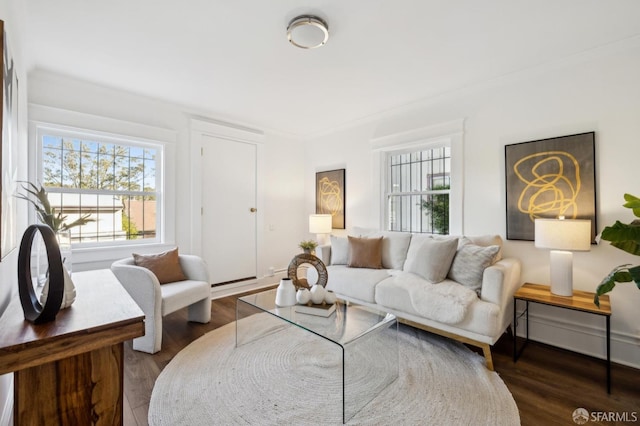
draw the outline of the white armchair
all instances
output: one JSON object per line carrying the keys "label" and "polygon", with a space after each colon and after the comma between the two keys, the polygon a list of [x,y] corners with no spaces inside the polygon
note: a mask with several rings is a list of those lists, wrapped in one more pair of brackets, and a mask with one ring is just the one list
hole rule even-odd
{"label": "white armchair", "polygon": [[188,306],[188,321],[207,323],[211,320],[211,289],[207,267],[200,257],[189,255],[179,255],[180,266],[188,280],[160,284],[156,276],[148,269],[135,265],[133,258],[128,258],[116,261],[112,264],[111,269],[122,285],[145,313],[145,336],[133,339],[133,349],[153,354],[161,350],[162,338],[162,317],[180,309]]}

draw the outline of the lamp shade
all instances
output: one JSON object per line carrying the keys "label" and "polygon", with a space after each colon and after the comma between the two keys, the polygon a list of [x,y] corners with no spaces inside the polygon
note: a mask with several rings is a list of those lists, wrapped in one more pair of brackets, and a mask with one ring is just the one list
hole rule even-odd
{"label": "lamp shade", "polygon": [[591,221],[580,219],[535,219],[535,247],[555,250],[576,251],[589,251],[591,247]]}
{"label": "lamp shade", "polygon": [[332,229],[332,215],[328,214],[311,214],[309,217],[309,232],[313,234],[326,234],[331,233]]}

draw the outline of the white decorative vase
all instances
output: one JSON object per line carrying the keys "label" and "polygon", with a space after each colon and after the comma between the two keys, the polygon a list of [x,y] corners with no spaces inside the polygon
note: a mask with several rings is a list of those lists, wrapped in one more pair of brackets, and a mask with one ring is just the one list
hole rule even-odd
{"label": "white decorative vase", "polygon": [[334,292],[327,290],[326,289],[325,294],[324,301],[328,304],[333,304],[336,302],[337,298]]}
{"label": "white decorative vase", "polygon": [[282,278],[276,292],[276,298],[275,302],[278,307],[285,307],[292,306],[296,304],[296,290],[291,279],[289,278]]}
{"label": "white decorative vase", "polygon": [[306,288],[302,288],[297,291],[296,295],[296,299],[299,304],[306,304],[310,301],[311,297],[310,291]]}
{"label": "white decorative vase", "polygon": [[316,284],[311,288],[310,292],[311,298],[311,302],[314,304],[321,304],[324,300],[325,294],[325,290],[323,286]]}
{"label": "white decorative vase", "polygon": [[62,261],[63,265],[66,269],[70,277],[72,274],[72,260],[71,237],[71,231],[67,230],[68,231],[60,231],[56,233],[56,237],[58,242],[59,247]]}
{"label": "white decorative vase", "polygon": [[[75,286],[66,268],[63,266],[64,285],[64,289],[63,296],[61,304],[60,309],[64,309],[70,307],[74,301],[76,297],[76,293]],[[45,303],[47,298],[49,287],[49,278],[47,278],[45,282],[44,286],[40,295],[40,302],[43,306]]]}

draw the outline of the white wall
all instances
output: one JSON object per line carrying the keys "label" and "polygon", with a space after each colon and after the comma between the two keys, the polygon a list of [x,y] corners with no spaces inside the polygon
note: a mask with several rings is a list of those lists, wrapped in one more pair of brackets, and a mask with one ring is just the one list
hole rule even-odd
{"label": "white wall", "polygon": [[[307,209],[314,205],[314,175],[316,171],[338,167],[346,167],[347,195],[347,226],[376,226],[380,223],[379,192],[370,143],[371,139],[465,118],[464,151],[464,194],[463,231],[469,235],[492,233],[505,235],[505,197],[504,146],[508,144],[590,131],[596,131],[597,217],[598,232],[617,219],[628,222],[633,219],[631,212],[621,207],[625,191],[640,196],[637,173],[640,148],[640,40],[636,39],[538,69],[508,76],[490,83],[449,94],[428,102],[416,103],[333,132],[312,137],[307,141],[306,164]],[[604,353],[604,320],[598,317],[534,305],[531,309],[531,332],[534,339],[602,357]],[[640,329],[636,310],[640,303],[640,291],[632,284],[621,284],[612,292],[612,360],[640,368]],[[640,263],[638,259],[604,243],[585,253],[575,253],[575,289],[592,291],[612,267],[624,263]],[[548,252],[535,249],[532,242],[505,241],[505,253],[523,260],[523,282],[548,283]]]}
{"label": "white wall", "polygon": [[[29,73],[28,110],[26,90],[22,93],[21,116],[34,120],[47,121],[105,132],[140,137],[154,137],[167,143],[166,163],[169,171],[167,186],[171,196],[167,198],[167,242],[163,244],[140,248],[139,252],[151,252],[176,243],[183,252],[189,252],[192,238],[190,234],[191,203],[190,179],[189,120],[193,113],[202,119],[207,117],[202,111],[187,111],[180,106],[100,86],[47,72],[37,70]],[[259,275],[267,275],[269,268],[284,270],[293,256],[298,252],[297,244],[306,234],[306,215],[304,211],[303,144],[293,138],[265,130],[264,145],[264,173],[259,177],[265,208],[261,213],[263,250],[258,253]],[[90,250],[83,252],[73,251],[74,271],[108,267],[113,260],[130,254],[130,247],[123,250]],[[0,308],[4,308],[8,301],[17,298],[16,283],[17,254],[15,250],[0,263]],[[10,420],[12,375],[0,376],[0,425]],[[27,180],[27,119],[21,121],[21,180]],[[27,225],[27,209],[24,205],[19,215],[21,219],[19,236]],[[263,281],[276,283],[277,278],[265,277]]]}
{"label": "white wall", "polygon": [[[202,111],[188,111],[180,106],[97,85],[44,71],[37,70],[29,74],[29,103],[30,119],[49,121],[102,131],[148,138],[155,134],[162,140],[174,139],[166,144],[170,149],[165,157],[168,173],[166,181],[167,189],[167,213],[165,219],[166,245],[177,244],[182,252],[189,252],[192,245],[190,220],[193,216],[191,182],[190,119],[195,116],[199,119],[208,119]],[[303,166],[302,157],[304,147],[296,139],[265,130],[263,156],[263,176],[258,176],[265,208],[261,213],[260,222],[265,224],[258,239],[264,242],[263,251],[258,254],[259,277],[266,275],[270,266],[279,271],[286,267],[290,259],[297,251],[297,244],[305,227],[302,213],[304,200]],[[113,260],[128,255],[123,250],[104,250],[100,259],[95,258],[96,249],[85,252],[74,249],[74,270],[81,270],[108,267]],[[150,252],[165,247],[160,245],[139,250]]]}
{"label": "white wall", "polygon": [[[25,2],[14,2],[7,0],[0,0],[0,19],[4,21],[5,29],[15,65],[19,83],[18,106],[19,127],[18,132],[18,179],[26,179],[27,149],[27,122],[24,118],[27,114],[27,88],[26,63],[28,59],[24,51],[24,42]],[[0,264],[0,327],[2,323],[2,316],[9,301],[18,297],[17,290],[17,264],[18,250],[16,249],[4,256]],[[12,399],[13,379],[11,374],[0,376],[0,425],[10,424],[12,420]],[[26,227],[26,207],[18,203],[17,221],[18,239]]]}

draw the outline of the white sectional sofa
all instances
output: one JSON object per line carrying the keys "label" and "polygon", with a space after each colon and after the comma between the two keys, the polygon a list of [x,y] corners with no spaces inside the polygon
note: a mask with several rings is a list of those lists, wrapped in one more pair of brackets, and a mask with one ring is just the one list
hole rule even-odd
{"label": "white sectional sofa", "polygon": [[[328,272],[327,289],[334,291],[338,297],[348,302],[364,305],[394,314],[402,322],[482,348],[488,369],[494,370],[490,348],[500,337],[511,323],[513,308],[513,295],[520,286],[520,261],[514,258],[502,258],[502,240],[500,236],[457,237],[391,232],[361,231],[358,238],[350,240],[346,237],[331,237],[331,245],[320,246],[315,254],[326,264]],[[361,237],[381,241],[381,269],[349,266],[354,257],[358,257],[356,243],[367,242]],[[315,269],[310,269],[307,274],[310,283],[315,282]]]}

